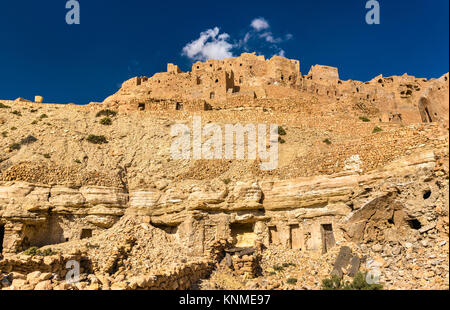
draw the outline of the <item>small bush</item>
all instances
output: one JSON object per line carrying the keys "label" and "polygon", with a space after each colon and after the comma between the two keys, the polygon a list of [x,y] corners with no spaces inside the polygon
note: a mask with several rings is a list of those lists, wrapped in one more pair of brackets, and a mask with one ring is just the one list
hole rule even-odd
{"label": "small bush", "polygon": [[374,128],[372,133],[378,133],[383,131],[383,129],[381,129],[381,128],[377,126],[377,127]]}
{"label": "small bush", "polygon": [[272,267],[275,271],[283,271],[284,269],[284,267],[283,266],[275,265]]}
{"label": "small bush", "polygon": [[48,118],[48,115],[44,114],[40,115],[40,117],[41,121],[43,119]]}
{"label": "small bush", "polygon": [[38,139],[31,135],[28,136],[20,141],[20,144],[23,145],[27,145],[35,142],[39,140]]}
{"label": "small bush", "polygon": [[7,131],[3,131],[2,133],[2,137],[5,137],[3,138],[7,137]]}
{"label": "small bush", "polygon": [[11,127],[11,129],[12,131],[17,130],[17,127],[13,127],[15,126]]}
{"label": "small bush", "polygon": [[288,284],[293,285],[297,284],[297,281],[299,281],[295,278],[289,278],[287,281]]}
{"label": "small bush", "polygon": [[25,251],[24,252],[25,255],[32,256],[36,256],[38,254],[39,250],[37,247],[31,247]]}
{"label": "small bush", "polygon": [[56,254],[51,248],[46,249],[42,251],[40,250],[36,247],[31,247],[25,251],[24,252],[25,255],[32,256],[50,256]]}
{"label": "small bush", "polygon": [[76,162],[74,163],[81,164],[81,161],[77,159],[73,161]]}
{"label": "small bush", "polygon": [[227,185],[231,183],[231,181],[228,177],[227,179],[224,179],[223,182],[226,186]]}
{"label": "small bush", "polygon": [[51,155],[47,153],[48,154],[43,154],[43,157],[47,159],[51,158]]}
{"label": "small bush", "polygon": [[108,143],[107,139],[103,136],[91,135],[89,135],[87,139],[88,142],[95,144],[104,144]]}
{"label": "small bush", "polygon": [[117,115],[117,112],[115,111],[111,111],[113,110],[105,109],[107,110],[102,110],[97,113],[96,116],[97,117],[103,117],[101,116],[109,117],[113,117]]}
{"label": "small bush", "polygon": [[287,134],[284,128],[280,126],[278,128],[278,133],[280,136],[284,136],[287,135]]}
{"label": "small bush", "polygon": [[366,280],[367,273],[358,272],[353,279],[352,283],[348,282],[344,282],[343,279],[335,275],[328,279],[324,279],[322,282],[322,290],[382,290],[384,285],[378,284],[368,284]]}
{"label": "small bush", "polygon": [[282,144],[286,143],[286,141],[280,137],[279,138],[278,140],[280,144]]}
{"label": "small bush", "polygon": [[285,268],[287,268],[291,266],[295,267],[296,265],[293,263],[284,263],[282,266]]}
{"label": "small bush", "polygon": [[14,143],[9,146],[9,147],[11,151],[14,150],[19,150],[21,149],[21,145],[18,143]]}
{"label": "small bush", "polygon": [[10,108],[10,106],[8,106],[2,103],[0,103],[0,108]]}
{"label": "small bush", "polygon": [[35,113],[39,110],[35,109],[31,109],[30,111],[31,113]]}
{"label": "small bush", "polygon": [[370,119],[366,117],[360,117],[360,120],[364,122],[370,122]]}
{"label": "small bush", "polygon": [[15,110],[10,113],[18,116],[22,116],[21,112],[16,110]]}
{"label": "small bush", "polygon": [[35,125],[39,122],[35,120],[31,123],[31,125]]}
{"label": "small bush", "polygon": [[326,145],[331,145],[332,143],[328,138],[324,140],[323,139],[323,143],[328,144]]}
{"label": "small bush", "polygon": [[112,121],[111,118],[107,117],[104,118],[100,120],[100,124],[105,125],[107,126],[112,125]]}

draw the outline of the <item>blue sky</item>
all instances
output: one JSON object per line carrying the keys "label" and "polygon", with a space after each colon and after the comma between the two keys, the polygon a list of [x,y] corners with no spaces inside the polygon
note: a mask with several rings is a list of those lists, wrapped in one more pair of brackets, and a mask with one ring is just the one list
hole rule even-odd
{"label": "blue sky", "polygon": [[[44,96],[46,102],[87,104],[91,101],[102,101],[117,90],[122,82],[131,77],[141,75],[150,76],[157,72],[165,71],[167,62],[177,63],[183,71],[189,70],[194,59],[215,55],[238,55],[247,49],[269,57],[283,52],[286,57],[301,60],[301,72],[306,74],[312,64],[338,66],[342,78],[366,81],[381,73],[385,76],[407,73],[419,77],[438,77],[449,71],[449,0],[379,0],[381,11],[381,25],[369,25],[365,23],[366,0],[350,0],[242,1],[205,1],[79,0],[81,11],[81,25],[66,25],[66,0],[24,0],[20,1],[2,0],[0,4],[0,99],[31,98],[38,94]],[[198,44],[185,47],[200,38],[202,32],[207,44]],[[263,18],[267,24],[262,23],[251,25],[256,18]]]}

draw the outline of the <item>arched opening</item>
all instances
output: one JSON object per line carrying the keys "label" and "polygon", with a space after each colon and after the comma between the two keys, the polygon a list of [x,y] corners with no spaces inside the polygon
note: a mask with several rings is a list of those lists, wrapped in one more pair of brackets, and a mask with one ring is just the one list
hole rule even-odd
{"label": "arched opening", "polygon": [[210,99],[214,99],[215,98],[215,94],[216,93],[212,92],[210,94]]}
{"label": "arched opening", "polygon": [[429,123],[433,122],[433,120],[430,113],[429,106],[429,101],[425,98],[421,98],[419,101],[419,111],[423,122],[425,123]]}

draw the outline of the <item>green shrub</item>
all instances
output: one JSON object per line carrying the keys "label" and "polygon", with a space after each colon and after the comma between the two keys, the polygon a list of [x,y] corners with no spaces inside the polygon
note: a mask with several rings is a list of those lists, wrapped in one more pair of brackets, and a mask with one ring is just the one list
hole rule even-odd
{"label": "green shrub", "polygon": [[328,144],[326,145],[331,145],[332,143],[328,138],[324,140],[323,139],[323,143]]}
{"label": "green shrub", "polygon": [[96,117],[103,117],[101,116],[109,117],[113,117],[117,115],[117,113],[118,112],[114,111],[108,109],[103,110],[99,111],[96,115]]}
{"label": "green shrub", "polygon": [[231,181],[228,177],[227,179],[224,179],[223,182],[226,186],[227,185],[231,183]]}
{"label": "green shrub", "polygon": [[13,127],[15,126],[11,127],[11,129],[12,131],[17,130],[17,127]]}
{"label": "green shrub", "polygon": [[40,116],[41,121],[43,119],[47,118],[49,117],[45,114],[43,114],[41,115]]}
{"label": "green shrub", "polygon": [[36,247],[31,247],[25,251],[24,250],[24,254],[30,256],[34,256],[38,255],[39,249]]}
{"label": "green shrub", "polygon": [[287,142],[286,141],[280,137],[279,136],[278,142],[279,140],[279,143],[283,144]]}
{"label": "green shrub", "polygon": [[296,284],[298,280],[295,278],[289,278],[287,281],[287,283],[291,285],[295,285]]}
{"label": "green shrub", "polygon": [[295,267],[296,265],[293,263],[284,263],[282,266],[285,268],[287,268],[291,266]]}
{"label": "green shrub", "polygon": [[39,122],[35,120],[31,123],[31,125],[35,125]]}
{"label": "green shrub", "polygon": [[372,133],[378,133],[383,131],[383,129],[381,129],[381,128],[377,126],[377,127],[374,128]]}
{"label": "green shrub", "polygon": [[105,125],[107,126],[112,125],[112,121],[111,118],[107,117],[104,118],[100,120],[100,124]]}
{"label": "green shrub", "polygon": [[81,161],[77,159],[73,161],[76,162],[74,163],[81,164]]}
{"label": "green shrub", "polygon": [[275,265],[272,267],[275,271],[283,271],[284,269],[284,267],[283,266]]}
{"label": "green shrub", "polygon": [[25,255],[32,256],[50,256],[56,254],[51,248],[46,249],[42,251],[40,250],[36,247],[31,247],[25,251],[24,252]]}
{"label": "green shrub", "polygon": [[10,108],[10,106],[8,106],[0,102],[0,108]]}
{"label": "green shrub", "polygon": [[358,272],[353,279],[352,283],[348,282],[344,282],[343,279],[335,275],[330,278],[322,280],[322,290],[382,290],[383,286],[380,284],[368,284],[366,280],[367,273]]}
{"label": "green shrub", "polygon": [[47,159],[51,158],[51,155],[47,153],[48,154],[43,154],[43,157]]}
{"label": "green shrub", "polygon": [[38,141],[38,139],[31,135],[30,135],[25,138],[23,138],[20,142],[21,145],[26,145],[34,143],[34,142]]}
{"label": "green shrub", "polygon": [[30,111],[31,113],[35,113],[39,110],[37,109],[31,109]]}
{"label": "green shrub", "polygon": [[366,117],[360,117],[360,120],[364,122],[370,122],[370,119]]}
{"label": "green shrub", "polygon": [[2,137],[5,137],[3,138],[7,137],[7,131],[3,131],[2,133]]}
{"label": "green shrub", "polygon": [[284,136],[287,135],[287,134],[284,128],[280,126],[278,128],[278,133],[280,136]]}
{"label": "green shrub", "polygon": [[10,113],[18,116],[22,116],[21,112],[16,110],[15,110]]}
{"label": "green shrub", "polygon": [[19,150],[21,149],[21,145],[18,143],[14,143],[9,146],[10,150]]}
{"label": "green shrub", "polygon": [[103,136],[91,135],[89,135],[87,139],[88,142],[95,144],[104,144],[108,143],[107,139]]}

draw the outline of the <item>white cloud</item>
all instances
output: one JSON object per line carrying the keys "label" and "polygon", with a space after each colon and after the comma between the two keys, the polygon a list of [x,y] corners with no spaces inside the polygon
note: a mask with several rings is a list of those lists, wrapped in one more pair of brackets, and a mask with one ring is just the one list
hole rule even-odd
{"label": "white cloud", "polygon": [[226,33],[220,33],[220,29],[216,27],[207,30],[201,33],[198,39],[191,42],[184,47],[182,51],[182,55],[187,57],[192,60],[199,61],[204,61],[210,59],[222,60],[225,58],[233,57],[233,51],[237,54],[244,52],[255,52],[267,55],[277,55],[285,57],[285,51],[279,47],[281,44],[293,38],[293,35],[289,33],[280,37],[274,35],[270,28],[269,22],[263,17],[255,18],[251,23],[251,29],[246,32],[244,36],[234,40]]}
{"label": "white cloud", "polygon": [[286,54],[284,50],[283,49],[279,49],[281,50],[276,54],[277,56],[286,57]]}
{"label": "white cloud", "polygon": [[193,60],[202,60],[202,61],[210,59],[222,60],[225,58],[234,57],[231,51],[234,45],[229,42],[230,36],[226,33],[219,34],[221,30],[217,27],[206,31],[201,33],[199,38],[186,45],[183,49],[182,54]]}
{"label": "white cloud", "polygon": [[252,20],[251,27],[257,31],[265,30],[266,29],[270,28],[270,26],[266,19],[262,17]]}

